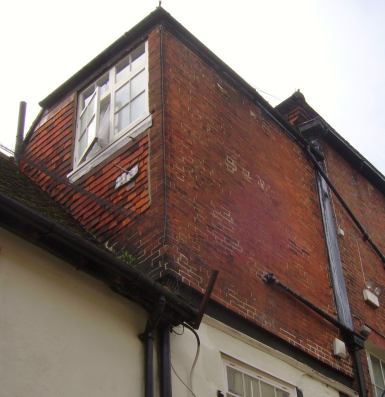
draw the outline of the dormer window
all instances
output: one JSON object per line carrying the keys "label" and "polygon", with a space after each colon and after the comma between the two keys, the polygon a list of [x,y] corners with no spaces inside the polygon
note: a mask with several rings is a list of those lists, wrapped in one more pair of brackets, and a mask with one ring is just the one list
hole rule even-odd
{"label": "dormer window", "polygon": [[148,101],[148,55],[147,41],[138,46],[113,67],[80,93],[78,100],[77,126],[74,159],[74,172],[79,168],[100,156],[103,151],[109,148],[124,137],[132,138],[148,127],[148,120],[144,123],[149,116]]}

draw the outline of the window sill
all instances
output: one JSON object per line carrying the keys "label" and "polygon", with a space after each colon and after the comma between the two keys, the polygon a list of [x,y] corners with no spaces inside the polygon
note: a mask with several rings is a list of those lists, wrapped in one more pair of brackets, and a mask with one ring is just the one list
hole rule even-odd
{"label": "window sill", "polygon": [[100,164],[112,156],[116,152],[124,146],[135,139],[139,135],[152,126],[152,118],[150,113],[140,121],[130,130],[108,146],[94,157],[81,165],[69,173],[67,177],[71,183],[78,180],[96,168]]}

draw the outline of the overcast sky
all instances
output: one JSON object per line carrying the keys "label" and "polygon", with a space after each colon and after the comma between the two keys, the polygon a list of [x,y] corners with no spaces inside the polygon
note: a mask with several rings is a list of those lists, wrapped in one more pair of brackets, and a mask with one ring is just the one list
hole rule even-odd
{"label": "overcast sky", "polygon": [[[162,0],[162,6],[269,101],[273,106],[288,97],[297,89],[301,90],[309,104],[317,111],[346,139],[383,173],[385,173],[385,110],[385,0],[246,0],[231,1],[221,0]],[[3,93],[0,97],[3,120],[0,136],[0,143],[13,149],[19,100],[28,102],[27,125],[35,118],[39,110],[38,102],[46,96],[110,44],[156,8],[158,0],[109,0],[23,1],[1,3],[2,22],[0,26],[2,61],[0,65]]]}

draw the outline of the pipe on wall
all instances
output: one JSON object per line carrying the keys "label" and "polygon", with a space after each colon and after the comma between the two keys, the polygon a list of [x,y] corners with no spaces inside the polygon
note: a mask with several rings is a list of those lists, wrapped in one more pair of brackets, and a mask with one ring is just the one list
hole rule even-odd
{"label": "pipe on wall", "polygon": [[171,367],[171,361],[170,338],[170,325],[166,325],[159,328],[159,367],[160,389],[160,397],[172,397]]}
{"label": "pipe on wall", "polygon": [[164,296],[160,296],[158,303],[153,312],[149,316],[147,321],[145,330],[139,337],[142,341],[144,345],[144,355],[145,387],[144,393],[145,397],[154,397],[154,351],[153,347],[154,343],[154,334],[160,322],[165,309],[166,303],[166,299]]}

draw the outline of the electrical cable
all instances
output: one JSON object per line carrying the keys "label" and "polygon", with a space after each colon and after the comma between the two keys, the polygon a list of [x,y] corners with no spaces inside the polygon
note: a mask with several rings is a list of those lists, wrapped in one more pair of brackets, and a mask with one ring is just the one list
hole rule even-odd
{"label": "electrical cable", "polygon": [[184,381],[179,375],[176,371],[172,363],[171,364],[171,368],[173,372],[178,379],[189,391],[193,397],[197,397],[196,395],[193,391]]}
{"label": "electrical cable", "polygon": [[199,336],[197,332],[190,326],[188,324],[184,324],[186,328],[190,330],[195,336],[197,341],[197,349],[193,364],[190,371],[189,378],[191,388],[193,391],[193,384],[192,379],[194,370],[197,363],[198,358],[200,353],[200,345],[201,345]]}
{"label": "electrical cable", "polygon": [[[115,204],[110,200],[115,191],[111,192],[107,197],[102,197],[84,188],[80,185],[71,183],[67,178],[60,175],[51,169],[49,167],[45,161],[38,158],[37,159],[33,159],[24,155],[21,160],[29,169],[31,171],[36,170],[51,178],[51,183],[46,193],[52,197],[49,192],[58,187],[62,186],[64,187],[60,192],[60,197],[68,196],[75,193],[80,194],[84,199],[89,200],[97,204],[102,211],[108,215],[113,215],[116,219],[123,218],[133,221],[140,215],[131,209],[119,204]],[[135,236],[137,232],[135,232],[125,238],[126,243]],[[100,233],[97,230],[96,233],[90,233],[93,237],[97,239]],[[29,179],[34,180],[29,174],[29,170],[23,172]],[[8,153],[14,154],[13,150],[6,148]],[[95,217],[90,217],[86,222],[91,222]],[[107,245],[105,247],[111,251]],[[76,210],[74,207],[72,210]]]}
{"label": "electrical cable", "polygon": [[261,92],[264,94],[269,96],[275,99],[276,100],[281,101],[284,99],[282,98],[281,98],[269,93],[270,92],[265,91],[262,89],[256,86],[256,88],[255,86],[256,91]]}
{"label": "electrical cable", "polygon": [[[109,201],[83,188],[79,185],[71,183],[68,179],[61,176],[56,173],[48,168],[42,159],[38,163],[30,158],[24,157],[20,160],[28,165],[33,167],[50,177],[58,184],[62,184],[68,187],[69,189],[81,194],[93,200],[105,210],[109,211],[113,214],[120,214],[126,216],[130,218],[134,217],[138,215],[135,211],[128,209],[121,205],[113,204]],[[25,173],[29,178],[28,172]]]}
{"label": "electrical cable", "polygon": [[194,370],[196,366],[198,358],[199,358],[201,342],[199,336],[195,330],[190,326],[186,323],[183,323],[183,331],[181,334],[172,329],[172,332],[178,335],[182,335],[184,333],[184,329],[186,328],[190,330],[194,335],[196,337],[197,343],[197,348],[194,360],[191,369],[189,373],[189,385],[186,384],[186,383],[180,376],[176,371],[171,361],[171,368],[175,375],[184,386],[189,390],[193,397],[197,397],[194,391],[193,390],[193,384],[192,379]]}
{"label": "electrical cable", "polygon": [[12,156],[14,155],[14,151],[10,149],[4,145],[0,143],[0,150],[1,150],[8,153],[8,154]]}

